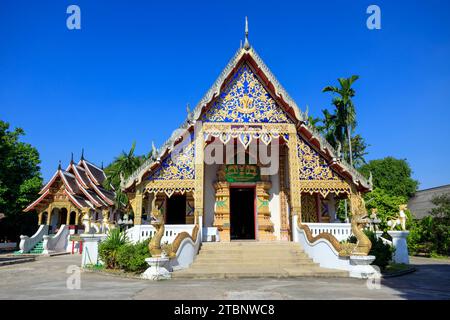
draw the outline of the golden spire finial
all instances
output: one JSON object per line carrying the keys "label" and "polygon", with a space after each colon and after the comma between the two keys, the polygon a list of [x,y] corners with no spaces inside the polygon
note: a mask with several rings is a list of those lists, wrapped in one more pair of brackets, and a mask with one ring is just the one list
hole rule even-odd
{"label": "golden spire finial", "polygon": [[248,39],[249,30],[248,27],[248,18],[246,15],[245,22],[245,39],[244,48],[245,50],[249,50],[250,49],[250,45]]}

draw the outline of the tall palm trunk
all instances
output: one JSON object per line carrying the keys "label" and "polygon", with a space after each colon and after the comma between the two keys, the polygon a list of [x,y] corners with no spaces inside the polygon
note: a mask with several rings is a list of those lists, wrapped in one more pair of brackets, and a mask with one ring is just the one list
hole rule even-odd
{"label": "tall palm trunk", "polygon": [[350,126],[347,126],[347,135],[349,147],[349,161],[351,166],[353,167],[352,153],[352,149],[351,138]]}

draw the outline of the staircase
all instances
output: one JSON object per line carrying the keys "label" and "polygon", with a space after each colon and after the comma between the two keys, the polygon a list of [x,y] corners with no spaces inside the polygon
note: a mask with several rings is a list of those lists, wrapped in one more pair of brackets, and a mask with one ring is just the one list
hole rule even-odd
{"label": "staircase", "polygon": [[234,242],[226,243],[203,243],[200,251],[196,259],[190,268],[172,272],[172,278],[192,278],[199,279],[222,278],[249,278],[270,277],[274,278],[297,277],[348,277],[348,272],[338,270],[321,268],[319,265],[313,262],[302,249],[298,243],[290,242],[266,242],[246,241]]}
{"label": "staircase", "polygon": [[43,246],[43,240],[42,240],[38,242],[30,251],[25,253],[21,253],[20,251],[15,251],[14,253],[15,255],[28,254],[42,254],[44,249]]}
{"label": "staircase", "polygon": [[42,240],[38,242],[33,249],[31,249],[29,253],[32,254],[42,254],[43,250],[44,250],[43,245],[43,240]]}

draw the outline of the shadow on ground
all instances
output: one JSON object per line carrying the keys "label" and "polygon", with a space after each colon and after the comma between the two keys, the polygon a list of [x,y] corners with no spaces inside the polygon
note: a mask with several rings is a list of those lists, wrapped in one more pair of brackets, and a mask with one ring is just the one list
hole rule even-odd
{"label": "shadow on ground", "polygon": [[412,273],[398,277],[387,278],[382,280],[382,285],[393,289],[399,292],[399,298],[410,300],[413,299],[427,300],[434,299],[450,299],[450,260],[446,259],[435,259],[427,258],[411,257],[410,262],[416,269],[416,271]]}

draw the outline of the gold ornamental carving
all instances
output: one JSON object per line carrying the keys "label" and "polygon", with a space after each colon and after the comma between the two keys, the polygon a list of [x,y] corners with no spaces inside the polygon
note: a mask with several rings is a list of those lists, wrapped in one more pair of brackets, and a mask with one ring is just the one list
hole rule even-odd
{"label": "gold ornamental carving", "polygon": [[366,256],[370,251],[372,244],[370,240],[363,231],[365,226],[370,222],[368,216],[364,200],[359,192],[351,194],[349,198],[350,202],[351,222],[351,228],[353,235],[357,238],[357,242],[352,252],[352,255],[361,255]]}
{"label": "gold ornamental carving", "polygon": [[302,222],[310,223],[314,223],[318,222],[317,215],[318,210],[317,206],[316,195],[307,194],[303,194],[302,197],[301,205],[302,215]]}
{"label": "gold ornamental carving", "polygon": [[230,184],[225,181],[217,181],[214,185],[216,192],[215,206],[215,210],[213,226],[218,228],[219,234],[221,241],[230,241]]}
{"label": "gold ornamental carving", "polygon": [[290,240],[289,234],[289,219],[287,210],[287,206],[288,198],[287,200],[286,181],[285,169],[286,157],[285,148],[282,148],[280,154],[279,178],[280,182],[280,227],[281,225],[280,232],[280,236],[281,240],[285,240],[286,241]]}
{"label": "gold ornamental carving", "polygon": [[297,141],[298,139],[295,126],[291,132],[290,131],[288,142],[289,171],[290,190],[290,194],[291,216],[296,215],[301,216],[301,199],[299,173],[299,161],[297,149]]}
{"label": "gold ornamental carving", "polygon": [[258,239],[259,240],[264,241],[275,240],[274,229],[273,223],[271,221],[271,214],[269,206],[269,200],[270,196],[269,191],[271,187],[271,182],[267,181],[261,181],[256,183],[257,210]]}
{"label": "gold ornamental carving", "polygon": [[153,198],[152,205],[152,209],[151,214],[154,220],[150,223],[155,227],[156,231],[155,235],[151,239],[148,246],[150,253],[152,257],[156,257],[161,256],[162,251],[161,246],[161,241],[164,234],[165,229],[164,216],[162,212],[162,207],[164,200],[164,196],[160,194],[155,194]]}

